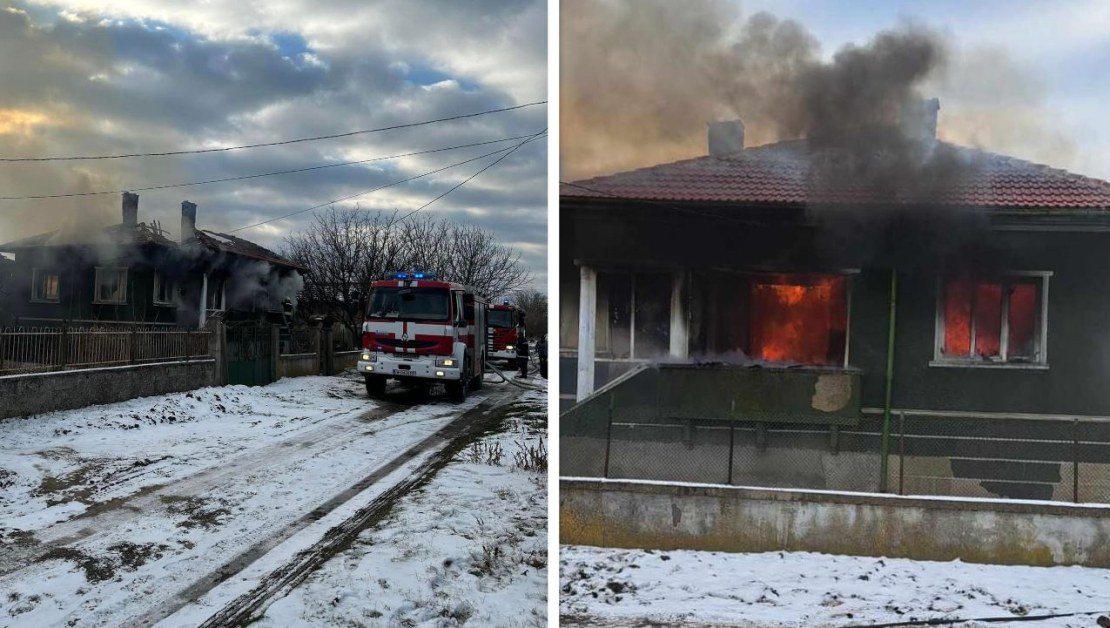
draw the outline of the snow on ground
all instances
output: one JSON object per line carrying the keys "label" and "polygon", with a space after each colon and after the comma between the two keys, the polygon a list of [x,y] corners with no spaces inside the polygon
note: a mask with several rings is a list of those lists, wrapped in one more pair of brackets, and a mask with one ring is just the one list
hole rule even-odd
{"label": "snow on ground", "polygon": [[299,528],[306,513],[340,494],[483,400],[480,394],[460,405],[429,398],[411,406],[403,394],[381,403],[367,400],[360,379],[309,377],[283,380],[259,389],[237,386],[207,389],[0,422],[0,625],[118,625],[127,621],[150,623],[182,603],[177,596],[244,552],[266,550]]}
{"label": "snow on ground", "polygon": [[689,551],[630,550],[563,545],[560,555],[560,612],[568,624],[587,626],[647,625],[652,621],[674,626],[691,623],[750,626],[842,626],[916,620],[1001,617],[1017,618],[1056,613],[1087,612],[1093,615],[1037,621],[1036,626],[1094,626],[1097,615],[1110,612],[1110,570],[1076,567],[1038,567],[1010,566],[781,552],[748,554]]}
{"label": "snow on ground", "polygon": [[370,626],[546,626],[547,539],[546,394],[528,392],[512,406],[500,430],[481,438],[461,451],[423,487],[401,499],[385,519],[363,532],[351,547],[333,558],[289,595],[273,603],[257,626],[319,625]]}
{"label": "snow on ground", "polygon": [[12,529],[35,530],[86,512],[91,505],[133,493],[146,486],[165,483],[210,466],[246,450],[264,446],[344,416],[365,412],[370,407],[358,381],[329,377],[284,379],[265,387],[228,386],[210,388],[22,418],[0,420],[0,539]]}

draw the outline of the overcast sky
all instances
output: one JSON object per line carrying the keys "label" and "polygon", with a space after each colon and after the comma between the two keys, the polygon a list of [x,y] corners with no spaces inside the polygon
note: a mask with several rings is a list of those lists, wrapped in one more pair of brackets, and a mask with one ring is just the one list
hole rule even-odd
{"label": "overcast sky", "polygon": [[[502,108],[546,99],[546,3],[542,0],[494,0],[470,2],[274,0],[270,2],[26,0],[0,2],[0,157],[111,154],[209,148],[339,133]],[[540,132],[546,125],[547,108],[543,105],[466,120],[342,139],[203,155],[49,163],[0,163],[0,197],[124,189],[284,170],[494,140]],[[198,227],[224,232],[514,145],[508,142],[381,162],[196,187],[140,192],[140,221],[158,220],[177,238],[182,199],[198,203]],[[483,226],[518,251],[536,276],[533,286],[546,291],[546,140],[531,143],[423,212]],[[119,195],[31,201],[0,201],[0,242],[54,229],[63,222],[78,227],[119,222]],[[367,210],[412,211],[497,158],[493,156],[344,203]],[[313,214],[309,213],[236,234],[276,248],[285,236],[305,226]]]}

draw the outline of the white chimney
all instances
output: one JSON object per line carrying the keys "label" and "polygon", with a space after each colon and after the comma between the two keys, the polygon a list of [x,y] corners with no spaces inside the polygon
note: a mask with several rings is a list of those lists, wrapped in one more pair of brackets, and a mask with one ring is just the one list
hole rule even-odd
{"label": "white chimney", "polygon": [[181,204],[181,221],[180,242],[184,242],[191,239],[195,238],[197,205],[189,201],[183,201]]}

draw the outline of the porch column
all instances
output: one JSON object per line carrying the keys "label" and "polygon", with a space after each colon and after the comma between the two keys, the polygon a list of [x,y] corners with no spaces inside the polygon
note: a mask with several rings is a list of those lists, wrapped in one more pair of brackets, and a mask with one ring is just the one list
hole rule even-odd
{"label": "porch column", "polygon": [[672,285],[670,311],[670,331],[669,335],[670,343],[669,354],[671,358],[687,359],[689,351],[688,330],[688,306],[686,295],[687,276],[685,271],[680,271],[672,274]]}
{"label": "porch column", "polygon": [[578,335],[576,401],[581,401],[588,397],[594,390],[595,371],[594,364],[596,333],[596,298],[597,278],[596,271],[592,268],[585,266],[580,266],[580,287]]}
{"label": "porch column", "polygon": [[207,290],[207,273],[203,273],[200,291],[198,319],[198,327],[204,327],[206,323],[206,312]]}

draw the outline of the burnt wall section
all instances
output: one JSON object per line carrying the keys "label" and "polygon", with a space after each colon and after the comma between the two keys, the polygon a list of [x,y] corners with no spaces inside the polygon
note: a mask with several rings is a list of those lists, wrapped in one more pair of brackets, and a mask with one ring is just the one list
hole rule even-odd
{"label": "burnt wall section", "polygon": [[560,480],[560,543],[612,547],[746,552],[801,551],[928,560],[1047,566],[1068,565],[1110,568],[1110,508],[1061,505],[908,498],[892,496],[804,492],[570,479]]}
{"label": "burnt wall section", "polygon": [[191,390],[218,384],[217,360],[209,358],[194,361],[149,364],[0,377],[0,418],[18,417],[122,401],[135,398]]}

